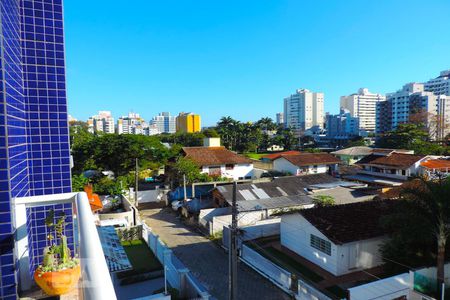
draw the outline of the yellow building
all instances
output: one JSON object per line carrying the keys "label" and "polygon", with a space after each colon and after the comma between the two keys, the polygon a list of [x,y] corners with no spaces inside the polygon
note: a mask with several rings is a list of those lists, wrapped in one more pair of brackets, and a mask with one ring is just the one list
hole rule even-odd
{"label": "yellow building", "polygon": [[201,120],[200,115],[191,113],[181,113],[177,116],[176,121],[176,131],[179,132],[184,132],[189,133],[200,132],[201,130]]}

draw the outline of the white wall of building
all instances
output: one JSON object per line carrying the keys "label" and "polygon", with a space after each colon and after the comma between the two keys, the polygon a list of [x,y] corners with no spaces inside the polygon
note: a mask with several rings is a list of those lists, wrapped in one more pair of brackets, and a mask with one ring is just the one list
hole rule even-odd
{"label": "white wall of building", "polygon": [[[357,271],[363,269],[371,268],[382,264],[382,260],[379,254],[379,248],[383,241],[383,237],[349,243],[341,245],[336,245],[299,214],[284,214],[282,218],[280,226],[280,236],[281,244],[301,256],[336,276]],[[312,247],[310,242],[311,234],[331,243],[331,256]]]}
{"label": "white wall of building", "polygon": [[291,127],[296,130],[297,133],[307,130],[314,126],[318,126],[323,129],[324,115],[324,93],[315,93],[305,89],[298,89],[296,93],[284,99],[284,123],[286,127]]}
{"label": "white wall of building", "polygon": [[[280,172],[287,172],[293,175],[299,175],[314,174],[327,173],[329,168],[329,165],[313,165],[301,167],[299,167],[293,164],[284,158],[283,157],[276,159],[273,163],[273,169]],[[332,168],[336,169],[336,165]]]}
{"label": "white wall of building", "polygon": [[232,178],[235,180],[244,179],[249,177],[252,178],[253,176],[253,164],[235,164],[233,168],[234,169],[228,169],[227,171],[226,165],[214,166],[203,166],[201,172],[204,173],[208,174],[210,173],[210,169],[218,167],[220,167],[220,172],[222,177]]}
{"label": "white wall of building", "polygon": [[341,108],[344,108],[349,110],[352,117],[359,117],[359,127],[369,132],[374,132],[376,124],[376,103],[387,100],[385,96],[381,94],[370,93],[367,88],[360,88],[357,93],[346,96],[342,96],[340,99],[340,104]]}

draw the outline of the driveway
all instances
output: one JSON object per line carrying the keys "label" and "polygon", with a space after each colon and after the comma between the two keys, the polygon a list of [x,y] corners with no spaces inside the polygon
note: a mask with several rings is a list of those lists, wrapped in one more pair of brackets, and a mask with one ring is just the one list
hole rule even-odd
{"label": "driveway", "polygon": [[[171,248],[175,254],[185,265],[204,285],[212,295],[218,299],[228,299],[228,255],[222,249],[212,242],[201,235],[188,229],[168,208],[164,209],[150,209],[140,211],[142,220]],[[289,296],[269,281],[241,262],[238,267],[238,299],[254,300],[271,299],[291,299]]]}

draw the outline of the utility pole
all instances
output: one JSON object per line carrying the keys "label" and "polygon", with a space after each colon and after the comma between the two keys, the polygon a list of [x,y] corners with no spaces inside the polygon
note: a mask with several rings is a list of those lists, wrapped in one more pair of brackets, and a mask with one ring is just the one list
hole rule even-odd
{"label": "utility pole", "polygon": [[238,232],[237,223],[237,206],[236,199],[237,187],[237,183],[235,180],[233,183],[232,214],[232,221],[230,229],[230,234],[229,257],[229,295],[228,300],[237,300],[237,258],[238,260],[237,253],[237,230]]}
{"label": "utility pole", "polygon": [[136,158],[135,161],[135,206],[137,209],[138,205],[138,175],[139,171],[138,162],[138,158]]}
{"label": "utility pole", "polygon": [[184,198],[184,203],[188,202],[187,201],[187,196],[186,181],[186,177],[184,173],[183,175],[183,182]]}

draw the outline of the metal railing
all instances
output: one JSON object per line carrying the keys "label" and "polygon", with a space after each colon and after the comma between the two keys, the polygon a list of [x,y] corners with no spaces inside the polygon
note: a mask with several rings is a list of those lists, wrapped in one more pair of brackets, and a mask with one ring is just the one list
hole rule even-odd
{"label": "metal railing", "polygon": [[15,217],[15,225],[17,229],[16,236],[16,247],[19,258],[20,278],[20,285],[22,292],[30,289],[33,284],[33,280],[30,274],[29,249],[27,231],[27,208],[39,207],[44,206],[68,203],[75,204],[77,213],[76,219],[73,226],[77,225],[78,240],[79,242],[77,251],[80,262],[81,270],[81,277],[79,289],[80,293],[78,298],[86,300],[113,300],[117,299],[107,265],[96,227],[88,198],[85,192],[80,192],[27,197],[16,198],[14,201],[16,216]]}

